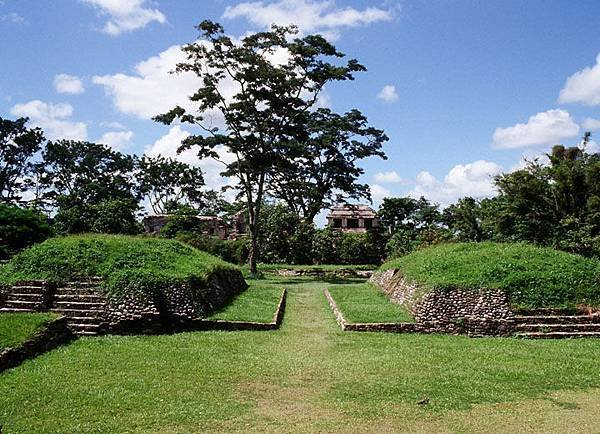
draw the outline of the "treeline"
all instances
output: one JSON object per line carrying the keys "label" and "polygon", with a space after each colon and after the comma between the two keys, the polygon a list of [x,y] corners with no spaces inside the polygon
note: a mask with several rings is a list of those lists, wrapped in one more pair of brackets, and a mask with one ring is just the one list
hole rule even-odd
{"label": "treeline", "polygon": [[[283,204],[266,204],[260,233],[261,261],[271,263],[308,264],[376,264],[390,258],[399,257],[421,248],[444,242],[528,242],[600,259],[600,154],[585,152],[590,140],[590,134],[585,134],[582,147],[555,146],[547,156],[548,161],[532,160],[522,169],[497,176],[495,180],[498,196],[481,200],[466,197],[443,209],[424,198],[401,197],[384,199],[378,211],[380,226],[365,233],[345,233],[327,228],[318,230],[312,223],[305,221]],[[177,234],[170,229],[171,235],[222,256],[231,261],[244,262],[244,243],[201,239],[181,226]]]}
{"label": "treeline", "polygon": [[[315,263],[344,264],[379,263],[388,258],[401,256],[423,247],[442,242],[461,241],[525,241],[592,257],[600,257],[600,155],[585,151],[591,136],[586,132],[582,147],[555,146],[547,156],[548,161],[531,161],[524,168],[495,178],[498,195],[494,198],[479,200],[466,197],[444,209],[424,198],[401,197],[384,199],[378,211],[380,226],[365,233],[356,234],[316,228],[312,222],[284,201],[267,198],[264,203],[259,233],[260,261],[272,263],[308,264]],[[137,234],[142,232],[141,219],[145,205],[156,212],[177,215],[161,232],[161,236],[180,239],[232,262],[242,263],[247,259],[249,248],[247,239],[223,240],[202,235],[203,229],[191,215],[218,215],[226,220],[237,212],[248,210],[243,201],[228,204],[218,192],[205,190],[201,169],[171,159],[126,155],[101,144],[69,140],[45,141],[42,130],[27,127],[27,119],[8,120],[0,119],[0,258],[6,258],[25,247],[53,235],[89,232]]]}
{"label": "treeline", "polygon": [[68,140],[46,141],[40,128],[27,128],[27,118],[12,120],[0,118],[0,258],[5,258],[24,247],[53,235],[90,232],[107,233],[136,234],[143,230],[140,219],[143,204],[147,204],[156,213],[173,213],[183,206],[198,213],[217,213],[227,207],[218,192],[202,190],[204,179],[200,169],[175,160],[157,157],[126,155],[101,144]]}

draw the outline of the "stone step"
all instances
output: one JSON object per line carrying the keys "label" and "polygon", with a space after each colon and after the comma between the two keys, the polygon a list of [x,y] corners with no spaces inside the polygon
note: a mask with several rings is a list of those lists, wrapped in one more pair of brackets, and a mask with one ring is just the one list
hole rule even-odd
{"label": "stone step", "polygon": [[85,302],[102,303],[106,303],[107,300],[105,296],[94,294],[58,294],[53,298],[58,302],[66,301],[75,302]]}
{"label": "stone step", "polygon": [[75,301],[74,301],[57,301],[53,304],[53,308],[60,309],[66,309],[89,310],[103,310],[106,306],[106,304],[102,302]]}
{"label": "stone step", "polygon": [[43,301],[43,294],[31,293],[9,293],[7,297],[7,300],[12,300],[33,301],[39,302]]}
{"label": "stone step", "polygon": [[37,312],[36,310],[28,309],[29,308],[22,309],[24,308],[9,308],[3,307],[5,308],[0,308],[0,313],[26,313]]}
{"label": "stone step", "polygon": [[102,284],[102,280],[93,280],[91,281],[76,281],[66,282],[62,285],[64,288],[75,289],[84,289],[97,288],[101,286]]}
{"label": "stone step", "polygon": [[62,308],[54,308],[50,311],[68,317],[99,317],[103,315],[104,310],[89,310]]}
{"label": "stone step", "polygon": [[560,332],[555,332],[520,332],[515,335],[517,338],[534,339],[555,339],[578,338],[600,338],[600,332]]}
{"label": "stone step", "polygon": [[581,324],[587,324],[600,323],[600,315],[551,315],[547,316],[543,315],[537,316],[516,316],[514,319],[516,324]]}
{"label": "stone step", "polygon": [[57,288],[55,292],[55,296],[69,296],[78,295],[87,296],[85,295],[92,296],[104,296],[103,290],[100,288],[95,287],[91,288]]}
{"label": "stone step", "polygon": [[544,333],[551,332],[600,332],[600,323],[583,323],[561,324],[545,324],[520,324],[515,327],[518,332],[540,332]]}
{"label": "stone step", "polygon": [[33,286],[29,285],[20,285],[18,284],[11,287],[11,292],[13,293],[28,294],[42,294],[46,292],[46,287]]}
{"label": "stone step", "polygon": [[22,309],[39,310],[41,307],[41,303],[38,301],[16,300],[9,299],[4,302],[4,308],[15,308]]}
{"label": "stone step", "polygon": [[69,328],[76,332],[93,332],[97,334],[98,333],[100,329],[100,325],[98,324],[84,324],[72,323],[68,323]]}

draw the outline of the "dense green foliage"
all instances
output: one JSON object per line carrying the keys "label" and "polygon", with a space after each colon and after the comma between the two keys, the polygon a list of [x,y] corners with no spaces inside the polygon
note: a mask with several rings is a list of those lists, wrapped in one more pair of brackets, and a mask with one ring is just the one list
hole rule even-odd
{"label": "dense green foliage", "polygon": [[35,181],[36,164],[32,161],[34,156],[41,148],[44,139],[43,132],[38,128],[26,128],[27,118],[20,118],[14,121],[0,117],[0,202],[16,204],[21,202],[23,193],[32,187]]}
{"label": "dense green foliage", "polygon": [[56,318],[56,315],[47,313],[0,313],[0,353],[5,348],[18,346],[30,338],[46,324]]}
{"label": "dense green foliage", "polygon": [[35,243],[40,242],[51,236],[52,232],[46,216],[34,210],[21,208],[0,203],[0,259],[7,259],[18,251]]}
{"label": "dense green foliage", "polygon": [[446,244],[422,250],[384,264],[381,269],[399,269],[407,279],[423,284],[426,288],[494,288],[506,291],[512,304],[519,307],[539,308],[543,307],[572,308],[578,305],[600,306],[600,262],[594,260],[548,248],[542,248],[523,243],[516,244],[484,242],[471,243]]}
{"label": "dense green foliage", "polygon": [[32,247],[14,256],[11,261],[0,269],[0,283],[7,284],[20,280],[41,279],[56,282],[99,275],[106,280],[109,291],[116,295],[126,291],[138,291],[146,293],[153,293],[164,287],[177,283],[186,283],[195,288],[206,282],[209,273],[216,270],[234,268],[234,266],[185,244],[172,240],[113,235],[82,235],[53,238]]}
{"label": "dense green foliage", "polygon": [[365,283],[356,284],[334,285],[328,288],[338,307],[348,322],[353,323],[389,323],[414,322],[414,319],[408,311],[399,305],[391,302],[388,297],[372,285]]}
{"label": "dense green foliage", "polygon": [[[560,432],[583,425],[593,432],[598,425],[599,342],[594,339],[552,341],[493,338],[476,339],[444,335],[341,332],[323,295],[327,282],[287,278],[260,281],[265,285],[289,288],[289,297],[281,330],[270,332],[202,332],[155,336],[110,336],[80,339],[0,375],[0,417],[5,432],[55,433],[60,432],[247,432],[250,428],[262,432]],[[428,404],[417,405],[427,398]]]}

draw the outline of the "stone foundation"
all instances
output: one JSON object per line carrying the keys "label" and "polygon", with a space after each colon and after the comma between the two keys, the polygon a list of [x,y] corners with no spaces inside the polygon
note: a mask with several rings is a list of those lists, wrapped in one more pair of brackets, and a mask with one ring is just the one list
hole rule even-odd
{"label": "stone foundation", "polygon": [[390,297],[391,301],[400,304],[409,310],[415,318],[417,331],[442,333],[463,334],[474,336],[508,336],[514,334],[514,315],[510,308],[507,296],[503,291],[490,289],[468,290],[462,288],[427,291],[416,284],[405,279],[398,270],[388,270],[381,272],[376,272],[369,281],[377,286]]}

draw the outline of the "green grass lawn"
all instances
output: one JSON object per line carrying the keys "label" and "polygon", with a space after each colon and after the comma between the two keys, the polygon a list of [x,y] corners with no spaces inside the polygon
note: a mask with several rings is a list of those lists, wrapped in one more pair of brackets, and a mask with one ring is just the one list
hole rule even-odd
{"label": "green grass lawn", "polygon": [[56,318],[56,315],[45,313],[0,313],[0,351],[9,347],[16,347],[30,338],[46,324]]}
{"label": "green grass lawn", "polygon": [[414,319],[408,311],[397,304],[390,302],[390,299],[370,284],[366,283],[361,284],[335,285],[328,288],[330,293],[347,321],[351,323],[385,323],[414,322]]}
{"label": "green grass lawn", "polygon": [[483,242],[446,244],[424,249],[384,264],[381,269],[399,269],[407,279],[419,283],[425,288],[451,289],[456,288],[492,288],[505,290],[514,307],[537,308],[551,307],[560,308],[574,308],[578,305],[600,306],[600,261],[548,248],[542,248],[524,243],[501,243]]}
{"label": "green grass lawn", "polygon": [[283,290],[282,286],[262,283],[260,280],[248,280],[249,288],[245,291],[237,296],[232,302],[221,310],[213,314],[209,319],[216,319],[234,321],[247,321],[268,323],[272,321],[274,316]]}
{"label": "green grass lawn", "polygon": [[244,432],[569,432],[595,432],[600,424],[600,340],[535,341],[506,338],[471,338],[440,335],[341,332],[322,292],[331,284],[303,278],[271,278],[259,284],[290,290],[282,328],[276,331],[200,332],[158,336],[114,336],[83,338],[0,374],[0,423],[9,433],[129,432],[133,433]]}

